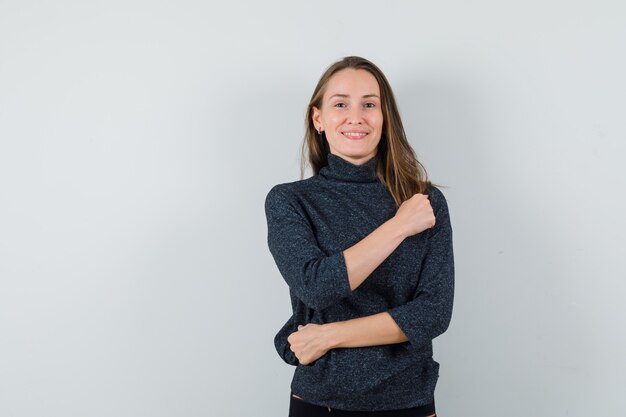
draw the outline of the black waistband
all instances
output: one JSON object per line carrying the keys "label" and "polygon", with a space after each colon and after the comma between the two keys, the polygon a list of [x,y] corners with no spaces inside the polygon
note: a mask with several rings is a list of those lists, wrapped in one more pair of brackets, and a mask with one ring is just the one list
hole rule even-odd
{"label": "black waistband", "polygon": [[428,404],[404,409],[394,410],[364,411],[354,411],[331,408],[310,403],[302,399],[293,397],[293,391],[290,395],[290,402],[289,417],[313,417],[324,416],[328,417],[332,416],[341,417],[339,416],[366,417],[425,417],[430,416],[436,413],[434,401]]}

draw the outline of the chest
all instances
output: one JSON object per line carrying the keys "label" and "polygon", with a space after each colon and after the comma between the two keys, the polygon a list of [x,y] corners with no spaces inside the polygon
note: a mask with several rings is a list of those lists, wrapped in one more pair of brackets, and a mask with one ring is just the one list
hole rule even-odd
{"label": "chest", "polygon": [[[327,255],[347,249],[365,238],[376,229],[394,216],[397,210],[392,197],[383,185],[379,186],[363,187],[357,191],[336,187],[318,192],[314,197],[304,202],[305,209],[310,219],[318,245]],[[395,250],[382,262],[353,294],[351,301],[360,308],[370,307],[375,310],[405,303],[413,297],[418,283],[422,263],[427,251],[426,233],[422,233],[405,238]]]}

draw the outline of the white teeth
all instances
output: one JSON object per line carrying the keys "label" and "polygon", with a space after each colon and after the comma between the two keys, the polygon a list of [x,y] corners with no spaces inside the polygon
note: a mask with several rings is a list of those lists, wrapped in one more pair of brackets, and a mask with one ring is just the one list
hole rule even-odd
{"label": "white teeth", "polygon": [[345,132],[343,133],[345,136],[354,137],[362,137],[366,135],[366,133],[351,133]]}

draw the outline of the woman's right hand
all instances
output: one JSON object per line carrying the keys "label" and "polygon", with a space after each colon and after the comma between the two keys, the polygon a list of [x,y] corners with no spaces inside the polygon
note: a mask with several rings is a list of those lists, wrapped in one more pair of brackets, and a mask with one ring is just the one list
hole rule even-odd
{"label": "woman's right hand", "polygon": [[433,210],[429,200],[428,195],[417,193],[402,203],[395,214],[394,218],[398,225],[404,232],[407,237],[420,233],[425,230],[435,226],[435,218]]}

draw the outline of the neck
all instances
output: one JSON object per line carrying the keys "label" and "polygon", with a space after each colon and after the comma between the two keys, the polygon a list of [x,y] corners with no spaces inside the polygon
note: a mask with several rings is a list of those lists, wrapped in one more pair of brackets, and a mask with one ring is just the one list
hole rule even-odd
{"label": "neck", "polygon": [[330,180],[344,182],[375,182],[379,180],[376,173],[376,168],[378,161],[378,156],[377,154],[367,159],[361,159],[361,164],[356,164],[335,154],[328,153],[327,158],[328,164],[319,170],[319,175],[324,178]]}

